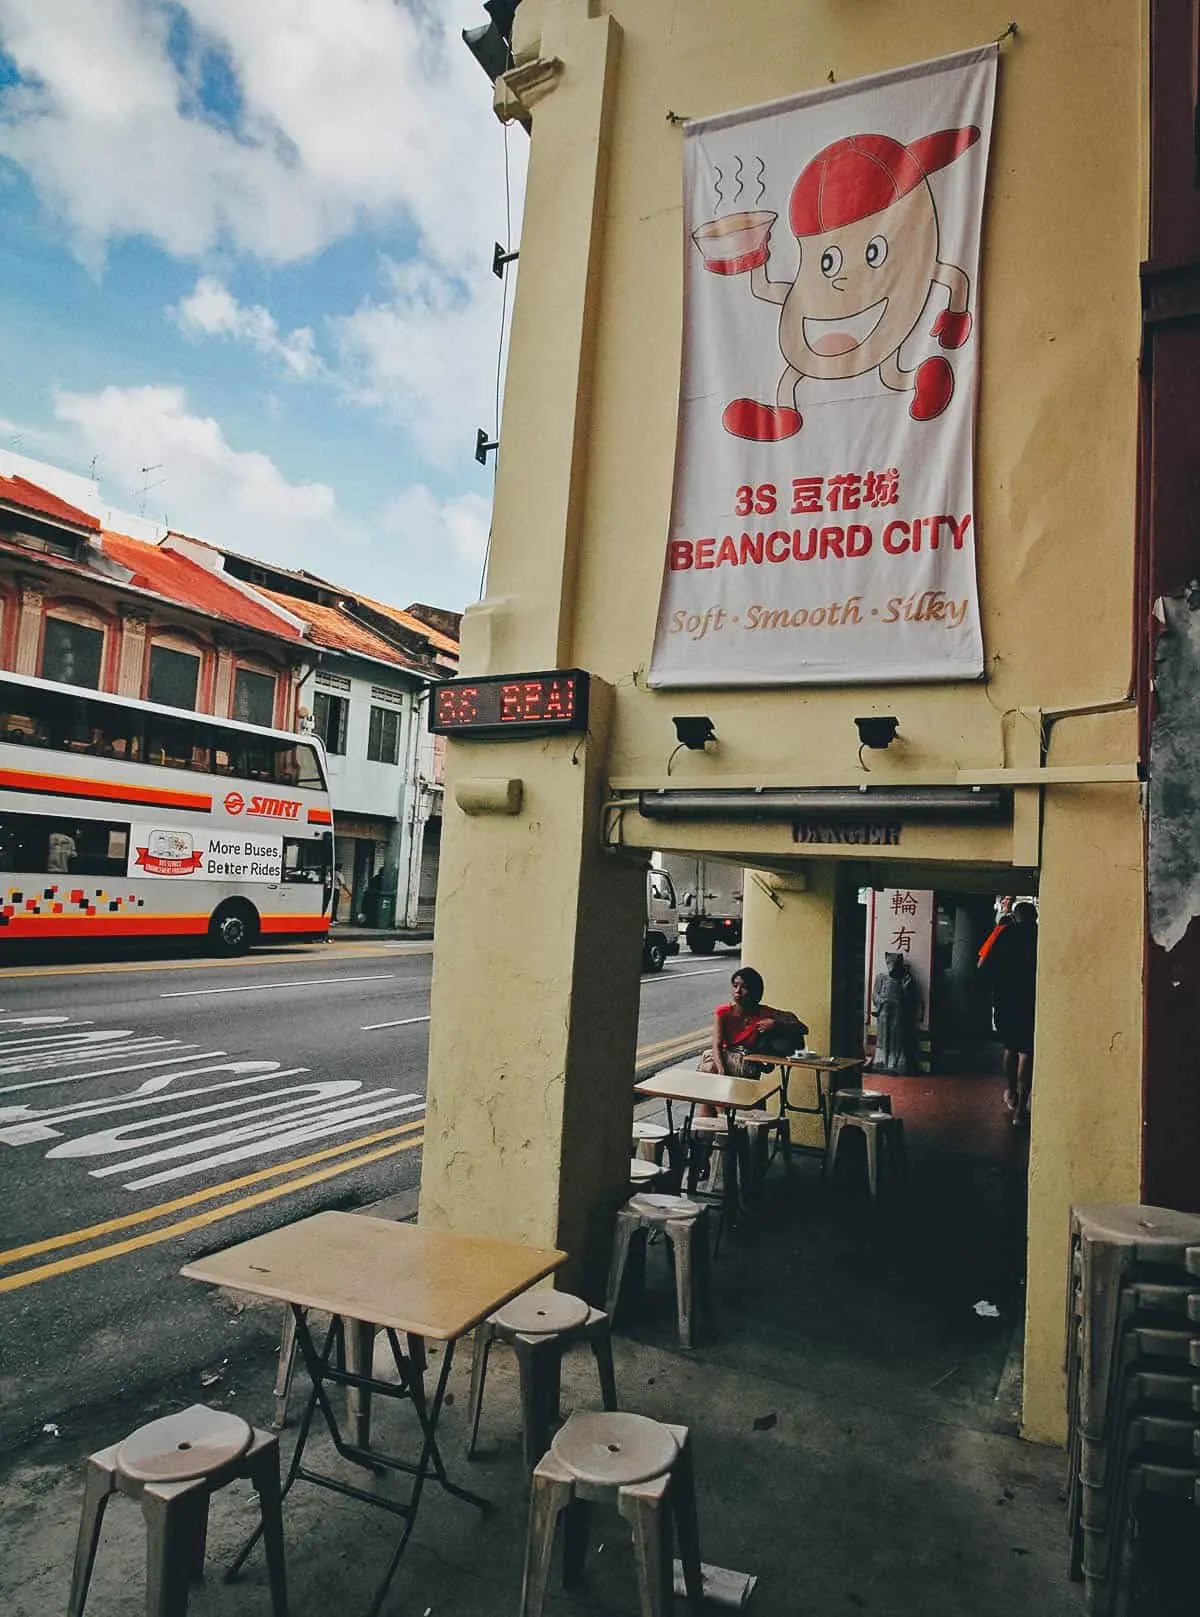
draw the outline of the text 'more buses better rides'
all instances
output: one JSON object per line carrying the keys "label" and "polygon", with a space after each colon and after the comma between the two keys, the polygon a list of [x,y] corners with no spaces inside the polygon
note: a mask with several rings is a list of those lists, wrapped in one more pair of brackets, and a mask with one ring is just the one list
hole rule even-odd
{"label": "text 'more buses better rides'", "polygon": [[327,936],[333,865],[332,817],[323,757],[316,739],[12,674],[0,673],[0,946],[22,940],[206,936],[220,953],[240,953],[260,938],[300,939]]}

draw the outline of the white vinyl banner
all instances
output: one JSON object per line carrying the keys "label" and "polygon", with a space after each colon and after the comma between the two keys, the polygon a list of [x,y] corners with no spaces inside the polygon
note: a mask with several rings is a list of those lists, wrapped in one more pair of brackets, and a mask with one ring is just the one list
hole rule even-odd
{"label": "white vinyl banner", "polygon": [[127,871],[128,876],[271,883],[279,883],[282,878],[283,838],[277,835],[239,830],[162,828],[149,824],[133,824],[131,832]]}
{"label": "white vinyl banner", "polygon": [[989,47],[687,125],[684,133],[685,227],[683,366],[672,512],[649,685],[668,687],[971,679],[983,674],[983,655],[976,586],[973,445],[979,345],[978,272],[982,212],[995,89],[997,48]]}

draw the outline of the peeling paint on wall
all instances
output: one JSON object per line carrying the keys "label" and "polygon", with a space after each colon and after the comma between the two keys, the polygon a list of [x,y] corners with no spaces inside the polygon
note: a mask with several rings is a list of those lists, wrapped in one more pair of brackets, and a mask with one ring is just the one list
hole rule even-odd
{"label": "peeling paint on wall", "polygon": [[1154,610],[1162,626],[1155,650],[1155,715],[1152,723],[1150,757],[1150,814],[1148,875],[1150,931],[1155,942],[1169,952],[1184,938],[1191,920],[1200,914],[1200,584],[1192,583],[1182,595],[1159,599]]}

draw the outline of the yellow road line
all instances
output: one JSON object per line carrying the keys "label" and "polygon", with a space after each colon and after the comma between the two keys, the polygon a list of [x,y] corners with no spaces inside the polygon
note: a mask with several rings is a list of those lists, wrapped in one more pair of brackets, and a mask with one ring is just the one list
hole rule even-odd
{"label": "yellow road line", "polygon": [[[197,969],[230,969],[268,962],[281,965],[291,961],[301,962],[319,958],[327,962],[338,959],[386,958],[402,952],[397,948],[388,948],[381,944],[337,945],[335,954],[330,955],[326,945],[316,944],[297,948],[286,953],[271,951],[232,959],[212,958],[178,959],[158,961],[95,962],[45,966],[11,967],[0,969],[0,979],[28,980],[33,978],[80,975],[100,975]],[[432,952],[432,944],[413,943],[404,946],[404,953]]]}
{"label": "yellow road line", "polygon": [[646,1044],[638,1047],[636,1055],[639,1060],[677,1045],[690,1045],[698,1039],[706,1038],[710,1030],[706,1025],[694,1030],[652,1043]]}
{"label": "yellow road line", "polygon": [[148,1247],[216,1223],[299,1190],[386,1158],[423,1145],[423,1134],[417,1138],[384,1147],[288,1181],[283,1184],[142,1234],[0,1279],[0,1294],[19,1289]]}
{"label": "yellow road line", "polygon": [[0,1265],[6,1266],[15,1262],[68,1246],[79,1245],[106,1235],[160,1218],[183,1209],[316,1164],[423,1128],[424,1119],[417,1120],[349,1141],[182,1196],[174,1200],[115,1217],[100,1223],[0,1252]]}

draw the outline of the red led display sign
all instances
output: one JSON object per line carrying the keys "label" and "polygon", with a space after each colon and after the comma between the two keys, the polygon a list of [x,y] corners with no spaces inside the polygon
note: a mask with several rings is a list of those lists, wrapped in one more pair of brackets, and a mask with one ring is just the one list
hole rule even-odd
{"label": "red led display sign", "polygon": [[585,730],[587,723],[589,676],[585,671],[571,669],[554,671],[447,681],[435,688],[429,714],[429,729],[438,734],[496,738],[505,735],[532,735]]}

